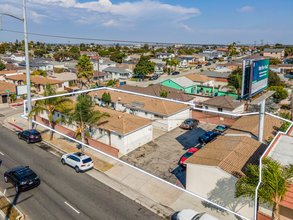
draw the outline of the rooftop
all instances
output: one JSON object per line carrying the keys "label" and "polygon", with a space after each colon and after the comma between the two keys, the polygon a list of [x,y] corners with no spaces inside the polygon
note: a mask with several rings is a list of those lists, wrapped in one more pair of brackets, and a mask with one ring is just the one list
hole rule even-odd
{"label": "rooftop", "polygon": [[[244,116],[238,119],[225,133],[248,133],[253,135],[258,138],[259,120],[259,115],[253,115],[251,116]],[[274,137],[282,124],[281,120],[271,116],[267,115],[265,115],[264,122],[264,128],[263,137],[265,141],[269,141],[268,140],[270,136]]]}
{"label": "rooftop", "polygon": [[191,73],[183,76],[193,81],[200,82],[207,82],[215,79],[212,78],[204,75],[203,75],[195,73]]}
{"label": "rooftop", "polygon": [[0,75],[11,74],[16,73],[18,72],[14,70],[10,70],[8,71],[0,71]]}
{"label": "rooftop", "polygon": [[217,96],[203,102],[202,104],[205,105],[213,106],[221,108],[229,109],[233,110],[237,108],[242,105],[244,105],[244,102],[239,101],[235,99],[236,98],[229,96],[225,96],[226,95],[222,96]]}
{"label": "rooftop", "polygon": [[131,70],[126,68],[116,67],[108,67],[106,68],[102,71],[107,72],[112,72],[117,73],[115,72],[120,73],[130,73],[133,71]]}
{"label": "rooftop", "polygon": [[[36,84],[45,85],[46,85],[46,83],[52,84],[56,84],[63,83],[63,81],[52,79],[47,78],[40,76],[35,76],[31,75],[30,78],[32,83]],[[6,80],[7,79],[18,81],[26,81],[26,75],[24,74],[16,74],[18,75],[5,76]]]}
{"label": "rooftop", "polygon": [[166,101],[158,99],[140,96],[138,95],[128,94],[124,92],[120,92],[107,90],[102,89],[104,90],[100,90],[94,91],[89,93],[89,95],[93,97],[97,97],[101,98],[104,92],[110,93],[111,98],[112,102],[118,102],[128,104],[135,101],[140,101],[138,102],[144,103],[144,107],[140,108],[141,109],[145,111],[151,112],[163,115],[171,115],[183,110],[189,108],[189,106],[184,104],[177,103],[170,101]]}
{"label": "rooftop", "polygon": [[163,91],[165,88],[165,91],[168,91],[169,93],[167,97],[169,99],[171,99],[183,101],[189,101],[193,99],[194,97],[190,95],[185,94],[184,91],[182,91],[165,86],[157,84],[154,85],[146,87],[133,86],[127,85],[120,85],[118,89],[124,90],[151,95],[161,97],[159,91]]}
{"label": "rooftop", "polygon": [[144,118],[130,114],[125,113],[98,106],[95,106],[95,110],[97,110],[101,112],[106,112],[110,114],[110,117],[107,117],[100,120],[97,124],[101,129],[105,129],[113,131],[117,133],[122,134],[124,135],[134,131],[144,126],[151,124],[153,121],[149,119]]}
{"label": "rooftop", "polygon": [[55,73],[55,74],[51,76],[51,78],[62,81],[66,82],[69,81],[73,80],[77,80],[77,77],[75,73],[65,72],[61,73]]}
{"label": "rooftop", "polygon": [[197,164],[210,166],[214,166],[218,167],[236,177],[239,178],[245,175],[245,171],[247,164],[258,164],[260,156],[262,155],[266,148],[266,145],[251,138],[246,136],[218,136],[216,140],[212,142],[207,144],[204,148],[200,150],[184,162],[190,164]]}
{"label": "rooftop", "polygon": [[0,79],[0,94],[4,94],[8,93],[5,91],[10,90],[10,93],[16,93],[16,85],[11,83],[2,81]]}
{"label": "rooftop", "polygon": [[228,78],[228,76],[232,73],[224,73],[213,71],[204,71],[199,74],[214,78],[217,77],[224,78]]}
{"label": "rooftop", "polygon": [[263,52],[275,52],[273,53],[277,52],[281,53],[282,52],[286,49],[283,48],[279,49],[271,48],[264,48]]}
{"label": "rooftop", "polygon": [[184,77],[173,78],[165,80],[166,81],[168,81],[169,80],[174,82],[184,88],[190,87],[195,85],[193,81],[183,76]]}

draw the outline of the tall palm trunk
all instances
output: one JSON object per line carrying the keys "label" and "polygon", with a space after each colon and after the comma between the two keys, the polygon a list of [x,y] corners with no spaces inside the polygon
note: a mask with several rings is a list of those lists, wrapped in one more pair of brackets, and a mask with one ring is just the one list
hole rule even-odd
{"label": "tall palm trunk", "polygon": [[277,220],[278,219],[278,215],[279,205],[278,203],[274,203],[273,205],[272,220]]}
{"label": "tall palm trunk", "polygon": [[[84,128],[81,128],[81,142],[84,143],[85,143],[85,133]],[[83,146],[82,144],[81,149],[84,154],[84,145]]]}
{"label": "tall palm trunk", "polygon": [[[51,129],[55,129],[53,127],[53,115],[51,114],[49,114],[49,126]],[[53,130],[50,130],[50,142],[53,138]]]}

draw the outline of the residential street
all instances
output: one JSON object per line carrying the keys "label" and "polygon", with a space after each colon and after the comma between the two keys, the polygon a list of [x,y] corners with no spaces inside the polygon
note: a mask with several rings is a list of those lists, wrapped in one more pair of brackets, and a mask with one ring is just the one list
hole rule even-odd
{"label": "residential street", "polygon": [[[161,219],[161,218],[139,204],[84,173],[77,173],[71,168],[60,163],[60,158],[46,151],[46,145],[40,143],[41,148],[35,144],[30,144],[18,139],[15,133],[5,128],[0,125],[0,158],[2,162],[0,168],[0,189],[2,192],[6,189],[6,196],[26,215],[26,219],[85,219]],[[3,177],[4,172],[9,169],[20,165],[28,166],[35,171],[42,181],[40,186],[29,191],[18,194],[16,194],[13,186],[9,183],[5,183]],[[98,172],[93,170],[92,172]]]}

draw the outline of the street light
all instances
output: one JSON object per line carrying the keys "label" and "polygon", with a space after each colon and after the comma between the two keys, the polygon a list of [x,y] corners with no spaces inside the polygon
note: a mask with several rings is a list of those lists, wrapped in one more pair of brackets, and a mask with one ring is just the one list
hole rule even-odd
{"label": "street light", "polygon": [[[25,54],[26,68],[26,72],[27,90],[27,102],[28,112],[30,112],[32,107],[31,102],[31,96],[30,77],[29,60],[28,49],[27,30],[26,15],[25,0],[23,0],[23,18],[20,18],[16,16],[6,13],[0,13],[0,18],[1,30],[3,30],[2,27],[1,15],[7,15],[22,21],[24,22],[24,32],[25,50]],[[28,128],[31,129],[32,129],[32,124],[31,119],[28,119]]]}

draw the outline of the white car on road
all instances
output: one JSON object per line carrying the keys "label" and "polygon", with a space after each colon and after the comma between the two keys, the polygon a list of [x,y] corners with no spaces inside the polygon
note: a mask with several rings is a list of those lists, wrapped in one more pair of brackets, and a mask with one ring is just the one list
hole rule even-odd
{"label": "white car on road", "polygon": [[178,213],[176,217],[176,220],[220,220],[208,214],[204,213],[199,213],[193,210],[189,209],[184,209]]}
{"label": "white car on road", "polygon": [[64,166],[66,164],[74,168],[77,173],[82,172],[84,172],[93,168],[94,164],[93,160],[88,156],[85,154],[81,152],[76,152],[78,153],[70,153],[66,154],[61,157],[61,162]]}

